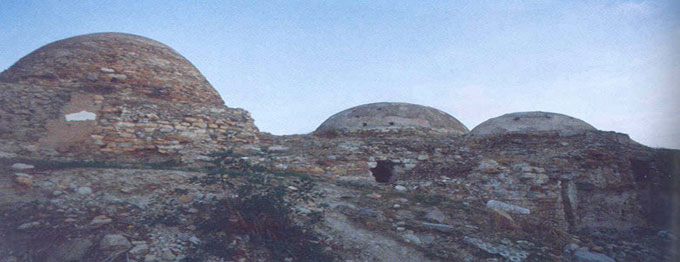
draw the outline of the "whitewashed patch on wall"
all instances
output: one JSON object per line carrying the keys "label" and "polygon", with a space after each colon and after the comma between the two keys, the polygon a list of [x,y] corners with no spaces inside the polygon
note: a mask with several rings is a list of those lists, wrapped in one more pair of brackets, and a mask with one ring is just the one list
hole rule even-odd
{"label": "whitewashed patch on wall", "polygon": [[96,114],[91,112],[85,111],[81,111],[79,112],[65,115],[66,121],[86,121],[95,120],[96,118]]}

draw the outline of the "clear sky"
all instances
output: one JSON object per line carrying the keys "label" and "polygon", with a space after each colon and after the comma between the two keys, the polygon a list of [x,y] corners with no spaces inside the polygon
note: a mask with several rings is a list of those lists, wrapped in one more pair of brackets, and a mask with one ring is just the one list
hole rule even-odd
{"label": "clear sky", "polygon": [[600,129],[627,133],[635,140],[653,147],[680,148],[680,1],[393,1],[151,1],[46,1],[0,0],[0,70],[6,69],[23,56],[45,44],[76,35],[97,32],[122,32],[142,35],[169,45],[191,61],[220,93],[228,106],[245,108],[250,111],[259,129],[276,134],[309,133],[329,116],[350,107],[371,102],[406,102],[432,106],[453,115],[471,129],[487,119],[511,112],[540,110],[567,114],[581,119]]}

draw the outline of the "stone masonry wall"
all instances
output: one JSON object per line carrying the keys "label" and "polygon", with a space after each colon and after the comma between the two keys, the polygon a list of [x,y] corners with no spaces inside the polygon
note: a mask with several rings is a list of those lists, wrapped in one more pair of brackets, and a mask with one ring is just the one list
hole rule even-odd
{"label": "stone masonry wall", "polygon": [[[60,88],[0,83],[1,100],[0,109],[0,123],[3,128],[0,137],[7,142],[3,151],[8,151],[24,156],[47,156],[81,160],[131,160],[148,159],[154,161],[163,161],[172,160],[188,162],[204,158],[208,153],[227,149],[227,145],[250,144],[257,141],[257,130],[247,111],[223,106],[207,105],[175,104],[160,100],[151,100],[137,97],[133,94],[109,94],[75,91],[70,88]],[[92,114],[92,119],[69,120],[69,116],[75,116],[79,114]]]}
{"label": "stone masonry wall", "polygon": [[278,170],[293,172],[313,173],[373,180],[370,169],[381,160],[390,161],[396,165],[392,182],[397,184],[416,185],[437,183],[443,177],[457,183],[448,184],[451,195],[466,191],[481,203],[495,200],[529,209],[532,217],[537,218],[544,223],[566,230],[579,230],[592,227],[624,229],[647,224],[654,215],[645,210],[645,204],[661,183],[651,186],[644,180],[637,181],[632,163],[642,161],[649,164],[641,171],[645,176],[658,178],[671,175],[659,170],[653,160],[656,151],[633,142],[624,135],[611,132],[589,131],[580,135],[560,136],[558,132],[542,132],[530,134],[512,134],[482,138],[462,135],[439,135],[429,134],[423,130],[412,130],[406,133],[366,132],[361,136],[320,137],[309,135],[285,136],[280,137],[261,135],[261,140],[246,157],[252,162]]}
{"label": "stone masonry wall", "polygon": [[48,44],[31,53],[0,74],[0,127],[1,151],[26,157],[52,157],[76,160],[133,161],[181,161],[187,163],[202,159],[211,152],[224,150],[229,146],[254,143],[257,139],[257,129],[246,110],[228,108],[213,87],[190,62],[166,45],[144,37],[119,33],[98,33],[73,37]]}

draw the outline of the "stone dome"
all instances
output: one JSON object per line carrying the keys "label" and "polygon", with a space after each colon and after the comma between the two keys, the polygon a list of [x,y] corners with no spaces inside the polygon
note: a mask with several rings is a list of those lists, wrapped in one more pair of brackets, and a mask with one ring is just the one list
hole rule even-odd
{"label": "stone dome", "polygon": [[556,131],[562,134],[577,134],[589,130],[596,130],[593,126],[579,119],[569,116],[561,114],[548,112],[534,111],[532,112],[519,112],[506,114],[495,118],[490,119],[480,124],[471,130],[471,134],[477,136],[495,135],[509,133],[522,133],[537,132]]}
{"label": "stone dome", "polygon": [[10,152],[20,152],[25,156],[42,158],[46,156],[72,160],[139,161],[180,161],[189,162],[204,158],[207,153],[219,151],[256,141],[258,131],[247,110],[226,107],[216,91],[192,64],[168,46],[144,37],[119,33],[96,33],[61,40],[44,46],[24,57],[0,75],[0,143]]}
{"label": "stone dome", "polygon": [[94,33],[60,40],[46,45],[22,58],[8,69],[0,74],[0,82],[35,84],[45,86],[65,86],[90,90],[97,93],[125,92],[137,96],[144,95],[153,98],[177,102],[212,104],[224,104],[219,95],[201,73],[186,59],[168,46],[153,40],[136,35],[120,33]]}
{"label": "stone dome", "polygon": [[347,109],[332,116],[320,125],[314,132],[316,134],[325,134],[340,133],[369,130],[393,130],[412,127],[423,128],[445,133],[463,134],[469,132],[466,126],[450,115],[434,108],[420,105],[405,103],[398,103],[382,102],[362,105]]}

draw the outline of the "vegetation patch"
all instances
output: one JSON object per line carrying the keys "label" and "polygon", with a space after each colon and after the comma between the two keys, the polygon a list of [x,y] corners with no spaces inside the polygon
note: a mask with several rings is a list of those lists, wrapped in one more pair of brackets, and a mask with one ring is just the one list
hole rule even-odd
{"label": "vegetation patch", "polygon": [[[334,261],[334,256],[325,251],[323,244],[310,228],[321,220],[322,214],[312,212],[309,219],[302,223],[293,219],[295,214],[293,204],[297,200],[302,200],[313,187],[312,181],[307,176],[288,173],[268,173],[257,167],[253,167],[240,158],[227,151],[213,154],[214,167],[201,183],[220,183],[234,193],[232,197],[198,206],[205,215],[196,224],[202,242],[194,246],[190,255],[184,261],[202,261],[209,257],[229,259],[237,257],[249,257],[254,250],[262,251],[270,260],[281,261],[288,259],[295,261]],[[300,180],[293,194],[289,188],[271,181],[277,177],[293,177]]]}

